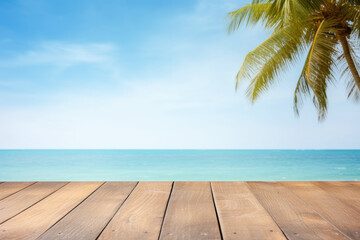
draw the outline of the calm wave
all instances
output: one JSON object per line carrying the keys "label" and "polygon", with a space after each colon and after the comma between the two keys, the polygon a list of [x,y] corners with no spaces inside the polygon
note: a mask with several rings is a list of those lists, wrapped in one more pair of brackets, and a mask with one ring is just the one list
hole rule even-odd
{"label": "calm wave", "polygon": [[360,150],[219,150],[0,150],[0,181],[62,181],[66,180],[77,181],[101,181],[140,180],[144,181],[167,180],[187,180],[191,181],[212,180],[279,180],[360,180]]}

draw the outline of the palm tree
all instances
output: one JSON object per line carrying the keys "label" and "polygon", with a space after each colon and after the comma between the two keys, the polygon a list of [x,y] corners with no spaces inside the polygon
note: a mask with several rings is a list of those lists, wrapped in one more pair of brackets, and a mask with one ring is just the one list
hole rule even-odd
{"label": "palm tree", "polygon": [[230,17],[229,32],[237,30],[242,23],[247,25],[260,23],[268,30],[272,32],[271,36],[247,55],[236,77],[236,88],[242,79],[251,79],[247,91],[247,96],[253,102],[276,81],[281,71],[285,70],[307,53],[305,63],[301,74],[298,80],[294,95],[294,109],[297,116],[304,97],[311,96],[318,113],[319,120],[325,118],[327,110],[327,97],[326,90],[328,85],[336,80],[335,74],[341,70],[348,80],[348,96],[357,100],[360,96],[359,56],[360,22],[360,0],[253,0],[251,4],[229,13]]}

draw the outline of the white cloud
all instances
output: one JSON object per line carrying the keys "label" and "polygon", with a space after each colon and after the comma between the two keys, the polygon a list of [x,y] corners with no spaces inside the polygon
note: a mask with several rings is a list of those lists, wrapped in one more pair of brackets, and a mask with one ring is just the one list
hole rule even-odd
{"label": "white cloud", "polygon": [[254,106],[250,105],[241,94],[235,94],[231,77],[233,73],[226,65],[206,58],[201,62],[191,62],[179,64],[179,69],[167,77],[157,78],[155,73],[142,82],[136,80],[108,89],[60,92],[47,102],[36,106],[0,110],[0,147],[5,148],[199,148],[338,148],[357,147],[351,138],[352,134],[359,134],[359,130],[349,128],[359,117],[359,113],[350,105],[340,105],[324,124],[318,124],[312,106],[306,106],[304,114],[300,120],[293,117],[291,106],[291,97],[277,97],[273,99],[265,99]]}
{"label": "white cloud", "polygon": [[94,43],[78,44],[62,42],[43,42],[34,48],[18,55],[8,60],[0,60],[0,66],[3,67],[31,66],[34,65],[51,65],[63,67],[70,66],[78,64],[87,63],[96,63],[109,61],[111,58],[111,54],[115,49],[114,45],[110,44],[102,43]]}
{"label": "white cloud", "polygon": [[[251,29],[230,36],[226,35],[225,22],[220,21],[227,11],[237,8],[236,4],[229,6],[218,4],[217,0],[201,1],[193,12],[167,20],[173,24],[174,32],[166,28],[146,37],[137,47],[140,62],[130,66],[131,74],[126,74],[126,62],[119,64],[119,59],[114,57],[112,53],[117,47],[111,44],[47,42],[30,51],[23,53],[6,63],[10,66],[48,64],[58,66],[65,66],[81,64],[100,64],[102,68],[96,68],[95,85],[86,85],[91,76],[84,71],[75,77],[67,75],[70,79],[79,78],[82,84],[76,87],[72,83],[70,88],[51,92],[44,95],[33,93],[39,98],[36,103],[8,108],[0,108],[0,148],[321,148],[358,147],[352,137],[360,134],[360,128],[356,128],[360,113],[356,106],[345,103],[338,106],[331,106],[328,120],[320,126],[316,121],[316,116],[310,103],[305,106],[300,120],[294,118],[292,107],[292,91],[297,79],[297,73],[287,74],[280,86],[270,90],[269,95],[263,97],[252,107],[242,92],[247,83],[242,84],[240,91],[236,94],[234,90],[234,77],[246,53],[260,43],[265,33]],[[113,81],[104,81],[109,72]],[[246,34],[246,38],[241,37],[237,34]],[[199,30],[207,32],[196,35]],[[153,55],[157,61],[152,61]]]}

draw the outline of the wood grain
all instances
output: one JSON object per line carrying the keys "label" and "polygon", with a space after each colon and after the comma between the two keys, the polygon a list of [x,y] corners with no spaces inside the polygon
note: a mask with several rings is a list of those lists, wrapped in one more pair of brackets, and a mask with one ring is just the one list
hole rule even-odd
{"label": "wood grain", "polygon": [[335,197],[341,200],[345,203],[356,208],[360,211],[360,185],[356,185],[355,183],[351,182],[342,182],[336,181],[338,182],[313,182],[313,184],[319,187],[330,194],[330,195]]}
{"label": "wood grain", "polygon": [[2,182],[4,183],[0,184],[0,200],[1,200],[23,189],[31,185],[32,184],[34,184],[34,182]]}
{"label": "wood grain", "polygon": [[123,202],[134,188],[137,182],[107,182],[95,192],[75,209],[67,215],[37,239],[50,240],[71,239],[92,240],[97,238],[106,225],[111,219],[119,208]]}
{"label": "wood grain", "polygon": [[212,186],[214,198],[223,236],[223,239],[242,239],[246,240],[259,239],[286,239],[285,237],[272,218],[262,206],[251,192],[245,182],[212,182]]}
{"label": "wood grain", "polygon": [[289,239],[299,240],[316,239],[343,239],[347,239],[343,234],[336,229],[324,219],[315,211],[300,199],[296,195],[279,183],[265,182],[249,182],[248,184],[251,190],[270,214],[287,237]]}
{"label": "wood grain", "polygon": [[208,182],[175,182],[173,188],[172,192],[166,213],[161,233],[160,240],[169,239],[173,240],[180,239],[198,239],[196,240],[205,239],[209,240],[212,239],[221,239],[219,228],[211,192],[210,183]]}
{"label": "wood grain", "polygon": [[5,182],[0,184],[0,195],[5,196],[0,202],[0,218],[8,219],[0,225],[0,240],[11,239],[86,239],[154,239],[226,239],[284,239],[279,230],[290,240],[330,240],[359,239],[360,221],[359,203],[360,199],[360,182],[212,182],[175,182],[171,191],[171,182],[140,182],[134,190],[135,183],[113,182],[104,183],[94,182],[49,183],[45,182],[33,183],[15,183]]}
{"label": "wood grain", "polygon": [[160,230],[163,219],[171,188],[173,182],[140,182],[136,187],[127,200],[113,218],[109,224],[100,236],[98,240],[119,239],[135,240],[139,239],[144,240],[157,240],[159,237]]}
{"label": "wood grain", "polygon": [[15,193],[8,197],[0,201],[0,223],[1,223],[9,219],[24,210],[46,197],[67,183],[61,182],[38,182],[20,191]]}
{"label": "wood grain", "polygon": [[38,237],[75,207],[99,187],[103,183],[97,182],[71,182],[46,198],[11,219],[0,225],[0,240],[11,239],[23,239],[30,240],[35,239]]}
{"label": "wood grain", "polygon": [[328,193],[310,182],[284,182],[286,183],[281,183],[293,192],[300,198],[310,206],[318,213],[329,222],[335,226],[343,233],[352,239],[360,239],[360,213],[357,209],[350,206],[346,204],[340,200],[332,196]]}

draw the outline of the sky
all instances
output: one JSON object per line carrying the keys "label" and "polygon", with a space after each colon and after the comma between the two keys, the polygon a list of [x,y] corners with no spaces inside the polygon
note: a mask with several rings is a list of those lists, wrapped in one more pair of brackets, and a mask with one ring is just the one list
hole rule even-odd
{"label": "sky", "polygon": [[232,35],[227,33],[228,18],[225,13],[238,9],[251,1],[237,0],[108,0],[38,1],[15,0],[11,1],[0,1],[0,149],[7,149],[326,149],[360,149],[360,104],[347,100],[345,82],[340,80],[329,89],[329,111],[326,121],[318,122],[316,112],[310,100],[306,101],[298,119],[293,112],[293,94],[304,60],[297,62],[294,67],[282,74],[275,85],[253,105],[245,96],[247,82],[242,83],[235,93],[235,76],[246,55],[270,35],[259,26],[242,27]]}

